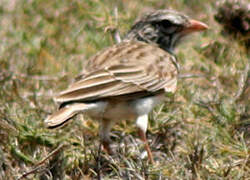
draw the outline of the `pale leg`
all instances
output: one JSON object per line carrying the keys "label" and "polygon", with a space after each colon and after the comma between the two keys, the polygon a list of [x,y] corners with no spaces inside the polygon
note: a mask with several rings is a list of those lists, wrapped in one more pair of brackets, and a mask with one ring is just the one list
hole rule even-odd
{"label": "pale leg", "polygon": [[113,152],[111,148],[110,147],[111,140],[110,139],[109,134],[113,124],[111,120],[106,119],[102,119],[101,122],[99,131],[99,135],[103,146],[104,148],[110,155],[114,153]]}
{"label": "pale leg", "polygon": [[146,150],[148,155],[148,159],[149,159],[151,163],[155,163],[154,162],[151,150],[148,143],[146,136],[146,134],[148,123],[148,116],[146,113],[145,115],[139,116],[136,121],[136,124],[138,128],[139,135],[144,144]]}

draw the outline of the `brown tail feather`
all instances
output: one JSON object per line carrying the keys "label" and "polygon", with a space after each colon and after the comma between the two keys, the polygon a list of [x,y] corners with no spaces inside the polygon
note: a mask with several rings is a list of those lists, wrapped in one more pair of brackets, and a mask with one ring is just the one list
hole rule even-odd
{"label": "brown tail feather", "polygon": [[59,127],[63,125],[67,122],[74,116],[81,111],[85,111],[83,110],[88,109],[88,105],[87,105],[83,103],[74,103],[76,104],[71,104],[64,107],[60,109],[56,112],[48,117],[47,118],[45,121],[45,125],[49,128],[55,128]]}

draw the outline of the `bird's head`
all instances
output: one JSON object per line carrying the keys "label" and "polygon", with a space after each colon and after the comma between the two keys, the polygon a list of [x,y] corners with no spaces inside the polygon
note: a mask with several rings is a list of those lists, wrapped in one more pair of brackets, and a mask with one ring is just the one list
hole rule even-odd
{"label": "bird's head", "polygon": [[172,53],[174,49],[178,44],[183,37],[193,32],[202,31],[207,29],[208,27],[207,25],[201,22],[191,19],[187,16],[175,11],[169,10],[158,10],[144,16],[137,21],[132,27],[130,31],[126,35],[124,40],[134,40],[143,41],[149,43],[154,43],[163,49],[167,51]]}

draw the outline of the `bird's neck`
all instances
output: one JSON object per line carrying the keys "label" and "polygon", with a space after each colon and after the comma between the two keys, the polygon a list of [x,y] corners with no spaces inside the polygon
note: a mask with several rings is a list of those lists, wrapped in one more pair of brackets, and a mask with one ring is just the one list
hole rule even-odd
{"label": "bird's neck", "polygon": [[142,33],[139,31],[134,30],[136,31],[130,30],[125,36],[123,40],[124,41],[141,41],[150,44],[154,44],[158,46],[165,51],[166,51],[171,54],[174,55],[174,50],[176,46],[176,40],[174,36],[166,36],[157,34],[149,33],[146,35]]}
{"label": "bird's neck", "polygon": [[[172,55],[173,59],[172,57],[171,59],[179,72],[180,66],[178,62],[177,58],[174,52],[175,47],[176,45],[175,41],[170,41],[171,39],[171,37],[167,38],[169,39],[155,39],[155,41],[149,40],[151,39],[146,38],[138,33],[133,33],[135,32],[131,31],[130,32],[126,34],[127,35],[123,38],[123,42],[132,41],[137,41],[144,42],[150,44],[154,44],[156,45],[160,48]],[[175,40],[174,38],[173,40]]]}

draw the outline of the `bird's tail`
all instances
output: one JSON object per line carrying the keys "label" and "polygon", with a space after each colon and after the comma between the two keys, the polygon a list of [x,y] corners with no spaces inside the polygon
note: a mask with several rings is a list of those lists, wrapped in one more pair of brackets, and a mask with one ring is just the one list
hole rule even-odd
{"label": "bird's tail", "polygon": [[46,118],[44,122],[45,122],[46,127],[51,128],[56,128],[65,125],[66,121],[67,122],[74,116],[80,112],[83,112],[89,109],[90,108],[89,104],[81,103],[73,103],[75,104],[70,104],[65,106],[61,108],[56,112]]}

